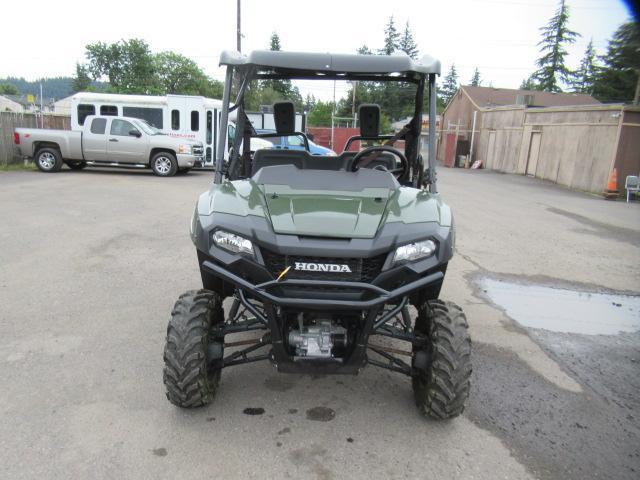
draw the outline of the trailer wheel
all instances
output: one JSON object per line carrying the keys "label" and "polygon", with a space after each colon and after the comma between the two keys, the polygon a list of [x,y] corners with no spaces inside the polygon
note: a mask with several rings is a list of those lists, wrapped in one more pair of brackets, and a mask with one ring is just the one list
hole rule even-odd
{"label": "trailer wheel", "polygon": [[48,173],[61,171],[63,163],[62,157],[58,149],[46,147],[39,149],[35,156],[36,161],[35,162],[37,167],[40,171]]}
{"label": "trailer wheel", "polygon": [[429,338],[426,347],[414,347],[412,363],[414,374],[412,381],[416,404],[422,413],[436,419],[449,419],[458,416],[463,412],[470,388],[470,376],[472,371],[471,358],[471,342],[466,318],[461,308],[456,304],[436,299],[421,304],[418,308],[418,316],[415,323],[415,331]]}
{"label": "trailer wheel", "polygon": [[213,327],[224,323],[224,313],[220,296],[209,290],[192,290],[181,295],[175,304],[168,326],[164,354],[164,365],[163,379],[166,389],[166,396],[171,403],[182,408],[191,408],[203,406],[211,402],[216,394],[221,375],[221,361],[217,360],[223,353],[224,338],[214,336],[212,332]]}
{"label": "trailer wheel", "polygon": [[69,168],[73,170],[80,170],[84,169],[87,165],[87,163],[83,161],[67,161],[66,163]]}
{"label": "trailer wheel", "polygon": [[151,166],[153,173],[159,176],[167,177],[175,175],[178,170],[178,166],[176,158],[172,153],[168,152],[158,152],[152,156],[151,161]]}

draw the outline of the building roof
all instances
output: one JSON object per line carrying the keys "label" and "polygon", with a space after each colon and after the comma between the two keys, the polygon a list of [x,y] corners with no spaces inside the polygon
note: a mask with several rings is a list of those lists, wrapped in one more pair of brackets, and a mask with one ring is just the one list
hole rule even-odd
{"label": "building roof", "polygon": [[220,65],[245,66],[255,66],[264,69],[288,73],[324,75],[331,74],[385,74],[398,73],[440,74],[440,62],[427,54],[417,61],[405,55],[369,55],[291,52],[263,50],[256,50],[245,55],[236,51],[223,51],[220,58]]}
{"label": "building roof", "polygon": [[460,86],[460,88],[468,97],[477,108],[487,108],[499,106],[514,105],[518,104],[518,98],[527,95],[532,96],[532,101],[526,105],[532,107],[567,106],[580,105],[589,105],[600,104],[600,102],[591,96],[586,94],[572,93],[555,93],[533,90],[508,89],[488,87]]}

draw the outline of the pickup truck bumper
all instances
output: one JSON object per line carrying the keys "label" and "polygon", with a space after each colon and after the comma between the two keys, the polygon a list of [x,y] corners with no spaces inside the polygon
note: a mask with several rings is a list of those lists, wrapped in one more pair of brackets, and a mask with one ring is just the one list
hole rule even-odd
{"label": "pickup truck bumper", "polygon": [[202,162],[204,157],[195,155],[185,154],[177,154],[177,160],[179,168],[189,168],[194,166],[196,162]]}

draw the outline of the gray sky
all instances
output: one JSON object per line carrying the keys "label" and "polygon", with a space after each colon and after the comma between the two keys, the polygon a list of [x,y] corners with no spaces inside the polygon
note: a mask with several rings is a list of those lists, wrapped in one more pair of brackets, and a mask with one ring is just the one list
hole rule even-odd
{"label": "gray sky", "polygon": [[[441,59],[444,72],[455,62],[462,83],[468,83],[475,66],[479,67],[484,84],[496,87],[517,88],[524,77],[534,70],[534,62],[538,55],[539,28],[545,24],[557,8],[556,0],[452,0],[440,2],[424,0],[385,1],[371,0],[358,1],[242,0],[243,51],[268,47],[271,32],[278,31],[284,50],[349,53],[366,43],[372,50],[382,46],[384,26],[392,13],[400,30],[408,19],[420,51]],[[136,37],[146,40],[154,51],[171,50],[192,58],[211,76],[222,80],[223,72],[217,65],[220,50],[236,48],[236,0],[200,2],[189,0],[163,2],[109,0],[101,5],[59,1],[28,0],[24,2],[5,2],[2,7],[2,20],[0,30],[0,76],[23,76],[30,80],[45,76],[74,75],[76,61],[84,61],[84,45],[98,41],[110,42]],[[571,10],[570,28],[584,35],[569,50],[569,64],[577,67],[590,37],[599,53],[603,53],[608,39],[619,25],[630,18],[630,12],[621,0],[567,0]],[[332,83],[314,81],[316,97],[331,98],[333,91]],[[303,81],[300,85],[304,93],[310,85]],[[339,86],[337,96],[341,94],[345,86]]]}

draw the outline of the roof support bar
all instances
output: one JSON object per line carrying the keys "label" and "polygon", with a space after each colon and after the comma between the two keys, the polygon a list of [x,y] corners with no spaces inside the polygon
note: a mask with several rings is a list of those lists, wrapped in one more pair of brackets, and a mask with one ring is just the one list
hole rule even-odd
{"label": "roof support bar", "polygon": [[429,130],[428,160],[429,168],[429,191],[432,193],[437,193],[436,176],[436,124],[437,120],[436,113],[436,74],[429,74]]}
{"label": "roof support bar", "polygon": [[229,64],[226,69],[224,89],[223,94],[218,143],[216,151],[216,157],[214,183],[218,184],[222,183],[223,176],[224,160],[226,147],[229,109],[230,98],[233,78],[233,67]]}

